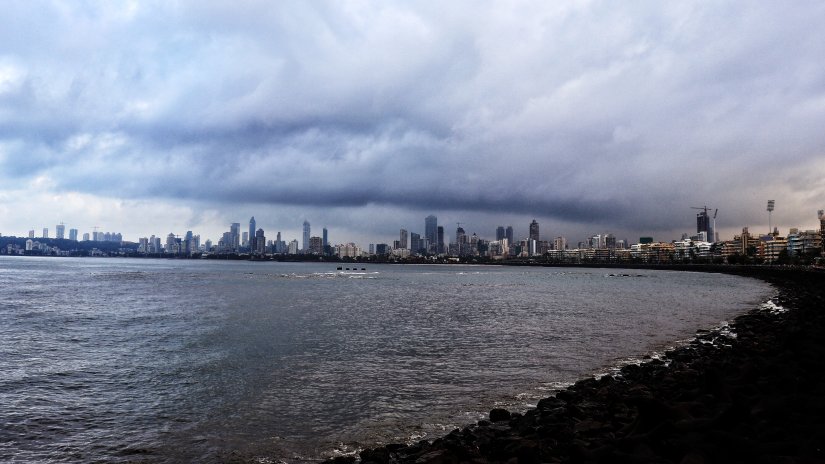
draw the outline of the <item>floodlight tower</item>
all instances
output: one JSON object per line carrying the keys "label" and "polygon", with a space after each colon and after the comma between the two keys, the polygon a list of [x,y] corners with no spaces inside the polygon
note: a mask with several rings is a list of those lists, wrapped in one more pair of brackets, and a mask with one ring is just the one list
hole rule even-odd
{"label": "floodlight tower", "polygon": [[769,214],[769,236],[773,231],[771,218],[771,214],[774,210],[775,205],[775,201],[773,200],[768,200],[767,205],[767,210]]}

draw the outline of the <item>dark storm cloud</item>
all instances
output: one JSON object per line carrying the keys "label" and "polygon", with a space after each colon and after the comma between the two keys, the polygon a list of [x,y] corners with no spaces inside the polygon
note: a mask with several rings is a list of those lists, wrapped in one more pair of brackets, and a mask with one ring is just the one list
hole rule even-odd
{"label": "dark storm cloud", "polygon": [[822,177],[803,178],[799,172],[822,172],[825,93],[823,6],[815,1],[788,7],[769,4],[708,3],[684,4],[637,3],[621,8],[597,2],[573,5],[429,3],[252,3],[240,8],[216,3],[134,4],[14,4],[0,23],[0,177],[19,184],[42,174],[52,178],[55,188],[125,198],[152,198],[221,204],[302,205],[311,208],[384,206],[429,211],[521,213],[584,226],[665,230],[688,217],[693,203],[722,203],[729,211],[759,201],[764,188],[779,196],[789,190],[786,179],[811,180],[810,197],[825,193]]}

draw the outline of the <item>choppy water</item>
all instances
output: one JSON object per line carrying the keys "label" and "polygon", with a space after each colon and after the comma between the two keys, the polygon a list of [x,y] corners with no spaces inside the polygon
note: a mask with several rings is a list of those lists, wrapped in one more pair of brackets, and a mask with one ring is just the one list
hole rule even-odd
{"label": "choppy water", "polygon": [[756,306],[770,294],[770,287],[759,281],[724,275],[659,271],[451,266],[406,266],[366,265],[367,271],[336,271],[336,264],[2,257],[0,267],[0,462],[161,462],[216,461],[236,456],[291,461],[307,460],[377,444],[433,437],[479,418],[495,404],[522,410],[560,385],[691,336],[698,328],[710,328]]}

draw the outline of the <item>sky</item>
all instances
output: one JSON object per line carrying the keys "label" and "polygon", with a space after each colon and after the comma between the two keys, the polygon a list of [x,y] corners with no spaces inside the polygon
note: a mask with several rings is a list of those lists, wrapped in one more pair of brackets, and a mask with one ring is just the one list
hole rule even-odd
{"label": "sky", "polygon": [[572,244],[602,232],[635,242],[640,235],[668,241],[696,231],[695,207],[718,209],[717,226],[722,240],[747,227],[762,234],[768,231],[767,199],[777,201],[771,222],[781,230],[817,227],[817,210],[825,208],[825,5],[820,1],[777,2],[676,2],[278,1],[239,2],[165,1],[7,1],[0,16],[0,235],[22,235],[64,222],[67,228],[121,232],[126,240],[191,231],[216,241],[233,221],[246,225],[253,214],[269,238],[300,239],[302,221],[310,221],[314,236],[327,226],[331,243],[392,243],[401,228],[424,235],[424,217],[433,213],[451,238],[459,221],[467,232],[494,239],[496,225],[513,225],[517,237],[524,237],[533,218],[540,222],[542,240],[564,235]]}

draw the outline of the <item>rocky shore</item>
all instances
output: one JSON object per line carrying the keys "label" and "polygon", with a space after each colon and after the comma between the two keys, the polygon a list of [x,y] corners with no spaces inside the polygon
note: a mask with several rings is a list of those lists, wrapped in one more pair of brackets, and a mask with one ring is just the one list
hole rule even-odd
{"label": "rocky shore", "polygon": [[[459,463],[463,462],[562,463],[825,463],[825,273],[802,269],[687,267],[691,270],[733,273],[763,279],[778,289],[773,303],[736,318],[729,331],[703,332],[689,345],[666,353],[666,358],[624,367],[617,375],[585,379],[552,397],[541,400],[536,408],[521,414],[499,409],[490,412],[489,419],[453,432],[432,442],[423,441],[412,445],[392,445],[360,452],[360,463]],[[337,457],[327,464],[354,463],[355,457]]]}

